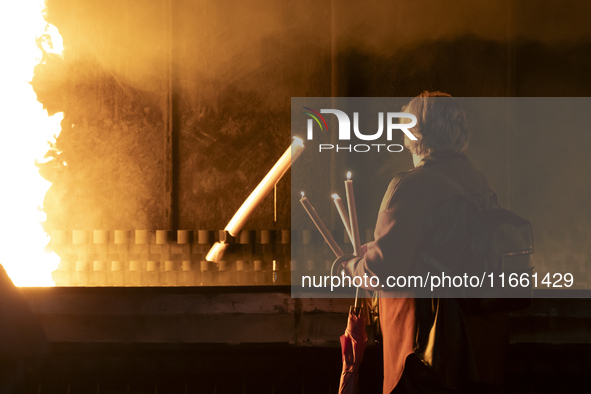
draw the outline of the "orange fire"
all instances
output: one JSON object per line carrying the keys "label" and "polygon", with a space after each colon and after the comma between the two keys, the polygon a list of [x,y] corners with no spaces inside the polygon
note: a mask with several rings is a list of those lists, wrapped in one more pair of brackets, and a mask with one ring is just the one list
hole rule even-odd
{"label": "orange fire", "polygon": [[44,157],[61,131],[60,123],[64,116],[61,112],[50,117],[38,101],[31,85],[35,66],[42,61],[43,53],[60,54],[63,48],[61,36],[55,27],[47,23],[43,17],[44,1],[18,0],[4,5],[0,23],[0,32],[2,39],[2,69],[0,75],[2,90],[0,101],[2,116],[2,140],[3,148],[0,154],[0,182],[2,189],[0,204],[0,263],[17,286],[53,286],[51,272],[57,268],[59,257],[53,253],[44,250],[50,239],[41,226],[46,217],[42,207],[44,196],[51,184],[40,176],[34,163],[46,161]]}

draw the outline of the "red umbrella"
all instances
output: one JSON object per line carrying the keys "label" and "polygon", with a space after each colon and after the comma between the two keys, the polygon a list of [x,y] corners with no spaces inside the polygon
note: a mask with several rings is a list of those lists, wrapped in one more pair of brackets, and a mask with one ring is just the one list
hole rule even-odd
{"label": "red umbrella", "polygon": [[367,335],[365,331],[365,321],[363,313],[359,313],[360,308],[351,307],[349,311],[349,315],[347,327],[344,334],[340,338],[342,353],[343,367],[340,381],[339,394],[347,394],[358,393],[358,372],[363,356],[367,341]]}

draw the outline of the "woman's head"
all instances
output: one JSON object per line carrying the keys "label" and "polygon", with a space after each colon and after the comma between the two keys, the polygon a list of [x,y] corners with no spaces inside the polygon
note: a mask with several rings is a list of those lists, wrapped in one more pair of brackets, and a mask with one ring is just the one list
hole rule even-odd
{"label": "woman's head", "polygon": [[403,111],[415,115],[417,119],[417,125],[409,130],[418,138],[414,141],[405,136],[405,146],[410,150],[412,154],[421,157],[425,156],[435,151],[450,150],[456,153],[464,153],[467,149],[470,136],[464,111],[453,97],[445,93],[436,91],[434,92],[424,92],[410,101],[408,105],[404,107]]}

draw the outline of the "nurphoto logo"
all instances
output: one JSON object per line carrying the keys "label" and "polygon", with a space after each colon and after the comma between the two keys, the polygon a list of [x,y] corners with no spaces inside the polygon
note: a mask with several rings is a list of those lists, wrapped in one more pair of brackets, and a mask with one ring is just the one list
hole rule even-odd
{"label": "nurphoto logo", "polygon": [[[384,118],[386,119],[386,141],[393,141],[393,130],[401,130],[410,140],[418,140],[409,129],[415,126],[417,122],[415,115],[403,112],[387,112],[385,116],[383,112],[378,112],[378,130],[372,134],[365,134],[360,131],[359,122],[359,112],[353,112],[353,132],[356,138],[363,141],[375,141],[381,138],[384,133]],[[321,132],[329,130],[326,120],[321,114],[331,114],[335,115],[338,122],[338,137],[339,141],[351,141],[351,122],[349,116],[343,111],[336,109],[320,109],[320,112],[308,107],[303,107],[303,113],[310,117],[307,122],[307,139],[312,141],[314,133],[314,123],[317,124]],[[400,144],[371,143],[373,144],[336,145],[330,144],[319,144],[319,152],[326,150],[330,150],[365,153],[373,150],[380,152],[381,150],[393,153],[400,152],[405,148]],[[393,121],[396,119],[410,119],[410,122],[402,123]]]}

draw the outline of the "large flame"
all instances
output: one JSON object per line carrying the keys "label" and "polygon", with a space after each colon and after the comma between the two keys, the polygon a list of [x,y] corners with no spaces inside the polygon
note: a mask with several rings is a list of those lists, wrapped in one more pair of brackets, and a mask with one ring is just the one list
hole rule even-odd
{"label": "large flame", "polygon": [[0,104],[1,118],[1,139],[3,148],[0,154],[0,181],[2,192],[0,199],[0,261],[16,286],[53,286],[51,272],[57,268],[59,257],[44,250],[50,239],[40,224],[46,219],[42,207],[44,196],[51,184],[40,176],[34,162],[42,161],[50,145],[59,134],[61,128],[62,112],[50,117],[38,101],[31,85],[35,66],[40,63],[44,52],[55,54],[62,53],[61,38],[55,27],[48,24],[43,17],[44,2],[39,0],[20,0],[4,3],[0,22],[2,59]]}

